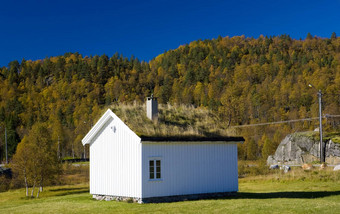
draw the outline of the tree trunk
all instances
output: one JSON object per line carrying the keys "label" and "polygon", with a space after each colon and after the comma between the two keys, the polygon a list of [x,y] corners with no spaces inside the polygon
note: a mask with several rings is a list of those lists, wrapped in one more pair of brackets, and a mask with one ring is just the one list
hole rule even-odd
{"label": "tree trunk", "polygon": [[40,181],[40,192],[44,191],[43,190],[43,176]]}
{"label": "tree trunk", "polygon": [[38,190],[36,198],[39,198],[40,188],[42,187],[38,188]]}
{"label": "tree trunk", "polygon": [[27,179],[26,173],[24,173],[24,178],[26,190],[26,197],[30,196],[29,195],[28,191],[29,191]]}
{"label": "tree trunk", "polygon": [[36,183],[36,181],[34,181],[31,193],[31,198],[35,197],[34,196],[34,191]]}
{"label": "tree trunk", "polygon": [[231,123],[232,115],[230,113],[229,115],[227,127],[230,127]]}

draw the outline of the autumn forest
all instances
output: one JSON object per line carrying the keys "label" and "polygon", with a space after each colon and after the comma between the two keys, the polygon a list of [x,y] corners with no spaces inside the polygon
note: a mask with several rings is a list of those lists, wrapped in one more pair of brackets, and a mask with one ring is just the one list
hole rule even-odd
{"label": "autumn forest", "polygon": [[[81,140],[106,107],[115,103],[143,103],[146,97],[154,94],[160,103],[192,105],[197,108],[203,108],[216,113],[227,130],[240,125],[318,117],[317,88],[323,91],[323,113],[330,115],[340,115],[340,39],[333,33],[331,38],[321,38],[308,34],[305,39],[296,40],[287,35],[253,38],[242,36],[218,38],[210,40],[198,40],[161,54],[149,62],[141,61],[134,57],[125,57],[117,53],[111,57],[106,55],[84,56],[78,53],[66,53],[62,56],[50,57],[36,61],[24,60],[10,62],[7,67],[0,68],[0,159],[4,161],[4,126],[7,128],[8,149],[10,159],[14,154],[18,144],[36,123],[44,123],[50,131],[52,141],[61,143],[61,157],[83,157],[83,150]],[[284,135],[294,131],[311,130],[317,127],[318,121],[304,121],[304,122],[236,129],[237,134],[244,136],[247,141],[239,148],[239,157],[243,159],[254,159],[263,158],[272,153]],[[339,122],[331,118],[324,121],[326,130],[339,132]],[[269,149],[263,150],[264,144],[271,145]],[[310,88],[307,84],[311,84],[316,88]]]}

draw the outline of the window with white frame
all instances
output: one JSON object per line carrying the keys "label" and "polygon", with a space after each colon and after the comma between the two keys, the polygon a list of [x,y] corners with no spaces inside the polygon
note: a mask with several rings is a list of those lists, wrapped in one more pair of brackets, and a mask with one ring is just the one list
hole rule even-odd
{"label": "window with white frame", "polygon": [[150,180],[161,179],[161,160],[157,159],[153,160],[149,160],[149,178]]}

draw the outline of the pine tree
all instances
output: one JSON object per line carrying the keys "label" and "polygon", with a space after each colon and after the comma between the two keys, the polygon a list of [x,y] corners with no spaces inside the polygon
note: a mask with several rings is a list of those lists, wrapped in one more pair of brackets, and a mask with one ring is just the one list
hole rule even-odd
{"label": "pine tree", "polygon": [[333,32],[331,36],[331,39],[336,39],[337,37],[335,32]]}
{"label": "pine tree", "polygon": [[307,40],[309,40],[313,39],[313,37],[309,31],[306,37]]}
{"label": "pine tree", "polygon": [[252,139],[251,139],[246,142],[247,144],[246,151],[247,149],[247,160],[256,160],[257,158],[257,146],[256,142]]}
{"label": "pine tree", "polygon": [[263,141],[262,156],[263,159],[267,159],[268,156],[273,154],[275,152],[276,148],[273,142],[264,134],[261,140]]}

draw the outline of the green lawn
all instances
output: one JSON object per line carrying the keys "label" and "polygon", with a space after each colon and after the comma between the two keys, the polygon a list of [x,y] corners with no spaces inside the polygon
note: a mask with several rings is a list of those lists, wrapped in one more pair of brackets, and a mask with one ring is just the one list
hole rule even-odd
{"label": "green lawn", "polygon": [[67,186],[47,187],[39,199],[28,199],[22,196],[25,194],[23,189],[8,191],[10,192],[0,193],[0,213],[105,213],[326,213],[331,214],[336,213],[340,213],[340,182],[324,181],[279,181],[255,179],[256,180],[244,179],[240,179],[240,190],[238,196],[215,200],[205,200],[155,204],[133,204],[125,202],[101,201],[93,200],[89,193],[87,184]]}

